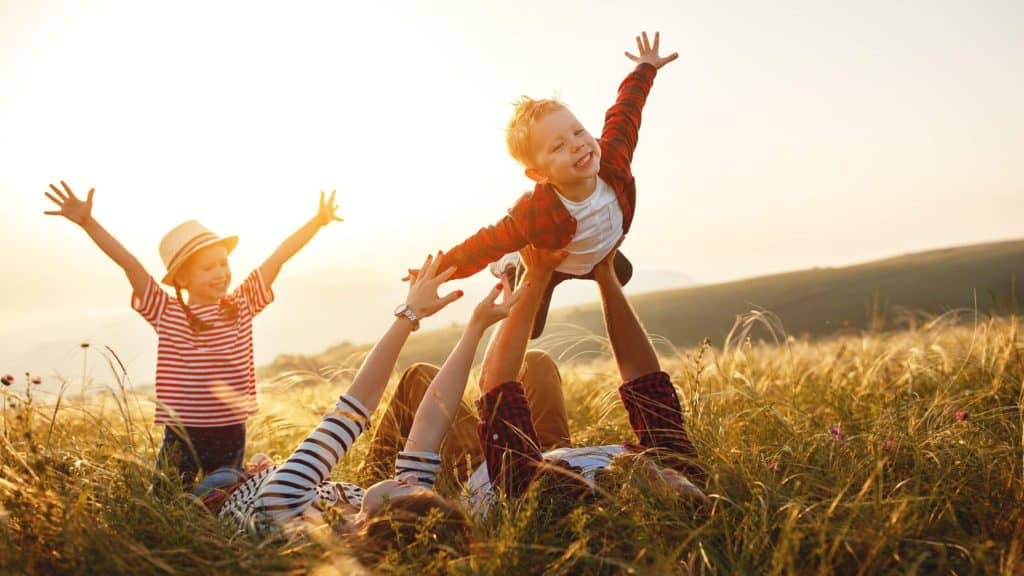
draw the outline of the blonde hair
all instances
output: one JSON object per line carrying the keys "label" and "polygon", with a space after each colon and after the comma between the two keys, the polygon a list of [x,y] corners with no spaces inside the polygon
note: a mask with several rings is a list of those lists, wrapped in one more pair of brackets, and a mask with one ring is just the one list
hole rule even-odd
{"label": "blonde hair", "polygon": [[511,156],[524,166],[530,166],[534,160],[533,152],[530,148],[530,134],[535,123],[548,114],[560,110],[569,110],[562,102],[556,99],[544,99],[536,100],[527,96],[523,96],[515,102],[513,114],[506,128],[506,145]]}

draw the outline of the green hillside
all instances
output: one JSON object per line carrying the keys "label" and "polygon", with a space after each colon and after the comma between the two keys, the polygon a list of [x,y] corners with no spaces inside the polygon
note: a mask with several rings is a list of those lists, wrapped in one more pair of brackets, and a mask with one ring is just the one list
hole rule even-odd
{"label": "green hillside", "polygon": [[[977,311],[987,314],[1005,314],[1018,311],[1024,292],[1016,279],[1024,279],[1024,241],[1019,240],[927,251],[842,268],[817,268],[725,283],[643,294],[630,298],[649,331],[677,348],[691,347],[708,337],[714,345],[721,345],[739,316],[757,309],[776,314],[787,334],[820,337],[842,332],[912,327],[939,314]],[[535,344],[565,358],[587,358],[603,352],[604,326],[598,303],[553,310],[544,337]],[[264,377],[292,370],[315,370],[328,365],[350,365],[366,351],[367,346],[344,343],[314,356],[281,356],[260,371]],[[414,334],[401,357],[401,367],[416,361],[442,362],[460,333],[458,326]],[[752,337],[769,337],[763,327],[754,327]]]}

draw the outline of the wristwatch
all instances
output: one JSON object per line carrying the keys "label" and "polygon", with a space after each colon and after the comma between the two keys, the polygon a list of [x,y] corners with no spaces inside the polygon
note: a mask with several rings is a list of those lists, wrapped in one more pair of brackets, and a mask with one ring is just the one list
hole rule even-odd
{"label": "wristwatch", "polygon": [[403,317],[407,319],[412,323],[413,331],[418,330],[420,318],[409,308],[407,304],[401,303],[394,311],[394,315],[397,317]]}

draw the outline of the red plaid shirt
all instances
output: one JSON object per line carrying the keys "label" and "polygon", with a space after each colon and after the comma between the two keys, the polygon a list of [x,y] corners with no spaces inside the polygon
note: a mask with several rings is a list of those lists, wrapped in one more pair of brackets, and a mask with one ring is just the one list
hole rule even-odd
{"label": "red plaid shirt", "polygon": [[[543,458],[528,402],[521,384],[512,380],[496,387],[476,401],[480,420],[478,430],[491,482],[509,497],[516,497],[524,493],[529,486]],[[697,452],[686,434],[679,400],[668,374],[664,372],[655,372],[640,377],[619,387],[619,392],[638,442],[626,444],[627,448],[652,455],[662,463],[683,473],[699,487],[704,487],[707,473],[697,464]]]}
{"label": "red plaid shirt", "polygon": [[668,374],[664,372],[654,372],[624,384],[619,389],[620,397],[627,411],[629,420],[637,438],[637,443],[625,443],[627,448],[653,456],[663,465],[675,469],[684,474],[698,487],[704,487],[706,482],[706,471],[697,463],[698,455],[686,432],[680,402]]}
{"label": "red plaid shirt", "polygon": [[[501,220],[493,225],[482,228],[475,234],[445,253],[440,269],[456,266],[455,279],[470,276],[507,253],[517,251],[528,244],[544,249],[559,249],[568,246],[576,232],[576,221],[558,198],[553,186],[538,184],[532,192],[525,193]],[[621,83],[615,104],[606,112],[605,122],[600,140],[602,154],[599,175],[615,192],[623,215],[623,235],[628,232],[634,215],[636,199],[635,183],[631,170],[631,161],[637,142],[642,110],[656,74],[656,68],[649,64],[640,64]]]}

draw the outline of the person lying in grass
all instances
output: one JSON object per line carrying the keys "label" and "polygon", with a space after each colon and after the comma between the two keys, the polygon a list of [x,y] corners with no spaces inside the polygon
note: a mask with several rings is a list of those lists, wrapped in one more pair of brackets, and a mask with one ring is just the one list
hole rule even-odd
{"label": "person lying in grass", "polygon": [[[348,390],[340,396],[334,411],[328,414],[281,466],[265,465],[228,489],[207,494],[204,500],[209,509],[239,529],[259,535],[291,531],[332,522],[335,531],[350,537],[359,547],[374,555],[411,541],[422,527],[420,521],[429,515],[434,518],[432,539],[457,549],[465,542],[468,526],[462,510],[432,491],[440,460],[438,449],[460,401],[477,346],[486,328],[506,316],[518,297],[507,284],[497,286],[476,306],[461,338],[430,386],[425,401],[419,405],[409,437],[396,459],[394,477],[378,482],[366,489],[351,483],[329,481],[331,471],[369,424],[370,416],[378,404],[403,346],[420,319],[430,316],[463,295],[458,291],[439,298],[436,288],[451,276],[453,269],[438,273],[439,257],[428,257],[423,267],[424,273],[411,283],[405,304],[396,311],[396,320],[366,358]],[[505,296],[500,304],[495,301],[504,287]]]}
{"label": "person lying in grass", "polygon": [[[595,277],[602,291],[613,348],[624,382],[619,391],[638,441],[619,445],[573,447],[559,372],[552,358],[540,350],[525,351],[536,309],[549,282],[549,276],[565,256],[565,251],[544,251],[528,246],[521,252],[527,267],[519,292],[521,299],[499,328],[486,353],[479,382],[481,394],[476,411],[462,402],[440,450],[447,465],[440,471],[440,479],[464,487],[470,505],[478,512],[486,512],[501,488],[506,496],[519,497],[538,478],[547,478],[577,494],[592,493],[597,472],[611,468],[623,470],[625,476],[670,499],[702,500],[706,475],[685,432],[680,404],[667,374],[662,372],[654,349],[624,295],[613,267],[615,250],[595,267]],[[414,417],[438,368],[418,363],[406,370],[373,438],[362,470],[371,477],[386,478],[392,461],[411,432]]]}
{"label": "person lying in grass", "polygon": [[545,452],[537,430],[551,427],[550,423],[538,420],[518,379],[536,311],[553,271],[564,257],[564,253],[526,249],[522,253],[527,269],[520,303],[501,326],[486,353],[479,383],[481,396],[476,403],[479,415],[478,436],[487,462],[469,478],[469,491],[485,505],[496,491],[508,498],[520,497],[537,480],[569,487],[571,493],[584,495],[592,492],[597,471],[612,466],[626,468],[631,476],[657,492],[690,501],[703,501],[706,473],[698,462],[698,453],[688,437],[679,400],[668,374],[661,370],[659,359],[646,333],[624,295],[613,266],[615,249],[593,269],[601,292],[610,342],[623,382],[618,391],[637,441],[618,445],[559,448]]}

